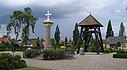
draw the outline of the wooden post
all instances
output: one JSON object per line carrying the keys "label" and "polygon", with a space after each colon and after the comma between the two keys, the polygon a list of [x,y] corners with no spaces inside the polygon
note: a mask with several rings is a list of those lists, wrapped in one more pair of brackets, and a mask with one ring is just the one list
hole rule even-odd
{"label": "wooden post", "polygon": [[103,53],[104,51],[103,43],[101,33],[100,27],[98,30],[99,30],[99,34],[100,40],[101,45],[100,45]]}
{"label": "wooden post", "polygon": [[77,54],[79,54],[79,52],[82,42],[82,34],[83,30],[82,32],[83,28],[81,26],[80,37],[78,44]]}
{"label": "wooden post", "polygon": [[94,28],[95,32],[95,36],[96,42],[96,49],[98,55],[99,53],[99,51],[98,46],[99,48],[98,39],[98,35],[96,29],[97,28]]}

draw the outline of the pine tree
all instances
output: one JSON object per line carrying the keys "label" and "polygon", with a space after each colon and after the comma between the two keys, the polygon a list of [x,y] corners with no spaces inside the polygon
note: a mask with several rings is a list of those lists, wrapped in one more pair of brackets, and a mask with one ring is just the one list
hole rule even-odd
{"label": "pine tree", "polygon": [[107,28],[106,37],[106,38],[111,37],[115,36],[114,35],[114,33],[112,29],[111,20],[109,20]]}
{"label": "pine tree", "polygon": [[123,24],[123,22],[121,22],[119,32],[119,36],[125,36],[125,28]]}
{"label": "pine tree", "polygon": [[57,24],[56,30],[54,36],[56,42],[56,46],[59,46],[60,34],[59,26]]}
{"label": "pine tree", "polygon": [[73,31],[73,40],[75,47],[77,44],[79,39],[79,35],[78,24],[76,22],[75,27]]}

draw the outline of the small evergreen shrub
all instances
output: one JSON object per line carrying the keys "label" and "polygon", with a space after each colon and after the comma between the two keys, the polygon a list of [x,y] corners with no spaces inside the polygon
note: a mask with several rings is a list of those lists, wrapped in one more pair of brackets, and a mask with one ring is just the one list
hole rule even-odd
{"label": "small evergreen shrub", "polygon": [[6,53],[1,53],[0,56],[0,70],[10,70],[14,69],[23,68],[27,66],[25,61],[20,59],[22,58],[18,55],[14,56],[10,55],[12,54]]}
{"label": "small evergreen shrub", "polygon": [[116,53],[118,54],[113,54],[113,58],[127,58],[127,53]]}
{"label": "small evergreen shrub", "polygon": [[32,49],[31,50],[27,50],[23,52],[23,57],[26,58],[33,58],[39,56],[42,52],[40,50],[36,50]]}

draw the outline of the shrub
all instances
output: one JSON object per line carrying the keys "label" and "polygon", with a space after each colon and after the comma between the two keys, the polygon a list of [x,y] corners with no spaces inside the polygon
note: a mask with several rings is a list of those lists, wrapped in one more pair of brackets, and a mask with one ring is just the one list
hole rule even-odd
{"label": "shrub", "polygon": [[90,50],[90,52],[96,52],[96,51],[95,47],[91,47]]}
{"label": "shrub", "polygon": [[0,70],[10,70],[15,69],[22,68],[27,66],[25,61],[23,60],[20,59],[22,58],[18,55],[17,55],[13,57],[11,54],[7,53],[1,53],[0,56]]}
{"label": "shrub", "polygon": [[107,48],[103,51],[106,53],[111,53],[111,49],[109,48]]}
{"label": "shrub", "polygon": [[44,50],[43,52],[43,56],[44,60],[51,60],[60,59],[64,59],[65,58],[64,51],[62,50]]}
{"label": "shrub", "polygon": [[15,55],[13,58],[16,60],[20,60],[21,58],[21,56],[19,55]]}
{"label": "shrub", "polygon": [[118,50],[117,53],[127,53],[127,51],[123,50]]}
{"label": "shrub", "polygon": [[116,53],[118,54],[113,54],[113,58],[127,58],[127,53]]}
{"label": "shrub", "polygon": [[41,51],[39,50],[30,49],[32,50],[27,50],[23,52],[23,57],[26,58],[31,58],[39,56],[41,53]]}

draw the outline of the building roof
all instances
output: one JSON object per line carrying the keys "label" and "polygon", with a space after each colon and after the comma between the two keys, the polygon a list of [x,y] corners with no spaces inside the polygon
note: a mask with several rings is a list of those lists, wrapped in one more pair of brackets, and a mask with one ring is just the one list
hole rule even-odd
{"label": "building roof", "polygon": [[64,40],[59,40],[59,44],[60,43],[64,42]]}
{"label": "building roof", "polygon": [[126,41],[126,37],[109,37],[106,39],[106,43],[109,44],[117,44],[118,42],[123,43],[127,42]]}
{"label": "building roof", "polygon": [[0,41],[2,41],[6,42],[10,40],[10,38],[2,38],[4,37],[0,38]]}
{"label": "building roof", "polygon": [[103,27],[103,25],[98,21],[90,14],[90,15],[85,18],[84,20],[79,23],[79,26],[94,26]]}

